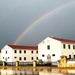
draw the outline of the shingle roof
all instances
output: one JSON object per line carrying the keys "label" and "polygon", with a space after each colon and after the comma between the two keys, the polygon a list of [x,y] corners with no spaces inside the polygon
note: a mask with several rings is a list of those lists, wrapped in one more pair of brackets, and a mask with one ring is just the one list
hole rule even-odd
{"label": "shingle roof", "polygon": [[7,45],[14,49],[27,49],[38,50],[38,46],[27,46],[15,45]]}
{"label": "shingle roof", "polygon": [[60,38],[54,37],[49,37],[59,41],[64,42],[71,43],[75,43],[75,40],[72,40]]}

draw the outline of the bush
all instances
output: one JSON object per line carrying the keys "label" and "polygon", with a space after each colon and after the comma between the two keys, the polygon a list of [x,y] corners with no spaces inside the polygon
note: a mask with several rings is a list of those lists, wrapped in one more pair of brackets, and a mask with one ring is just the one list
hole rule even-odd
{"label": "bush", "polygon": [[39,63],[43,63],[42,59],[39,59],[38,61]]}

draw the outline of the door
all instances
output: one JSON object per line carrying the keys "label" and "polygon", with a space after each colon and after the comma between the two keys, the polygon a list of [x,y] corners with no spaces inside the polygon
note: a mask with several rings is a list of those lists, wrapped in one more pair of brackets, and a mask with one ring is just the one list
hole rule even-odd
{"label": "door", "polygon": [[47,62],[51,62],[51,55],[49,53],[47,56]]}

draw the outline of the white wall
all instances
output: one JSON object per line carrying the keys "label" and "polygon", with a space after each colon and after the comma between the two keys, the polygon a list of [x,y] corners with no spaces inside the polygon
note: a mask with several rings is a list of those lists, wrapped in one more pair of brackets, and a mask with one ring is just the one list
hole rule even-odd
{"label": "white wall", "polygon": [[[12,50],[14,50],[7,45],[5,46],[1,49],[1,59],[2,61],[6,61],[5,59],[7,58],[7,63],[8,62],[12,62]],[[7,55],[6,53],[7,50]],[[4,56],[4,60],[3,58]]]}
{"label": "white wall", "polygon": [[[74,43],[66,43],[62,43],[62,55],[66,55],[68,59],[70,54],[72,58],[74,58],[73,55],[75,55],[75,49],[73,49],[73,45],[75,45]],[[65,44],[66,48],[64,50],[63,45],[64,44]],[[70,49],[68,49],[68,45],[70,45]]]}
{"label": "white wall", "polygon": [[[14,50],[13,51],[12,55],[13,54],[13,59],[14,63],[15,61],[24,62],[32,62],[34,59],[35,61],[38,56],[38,53],[35,52],[38,50],[32,50],[22,49],[17,49],[19,50],[16,49]],[[17,52],[18,53],[14,53],[14,51],[16,50]],[[19,58],[20,56],[22,60],[19,60]],[[24,53],[24,50],[26,50],[26,53]],[[24,57],[26,57],[26,60],[24,60]],[[31,57],[33,57],[33,60],[31,60]],[[20,50],[21,50],[21,53],[19,53]],[[30,52],[33,51],[33,53]],[[14,58],[14,57],[18,57],[16,58]]]}
{"label": "white wall", "polygon": [[[38,58],[44,60],[42,61],[47,61],[47,55],[50,54],[51,56],[51,61],[54,62],[60,59],[61,53],[61,42],[53,39],[49,37],[48,37],[40,43],[38,45]],[[50,45],[50,50],[47,50],[47,45]],[[46,57],[42,57],[42,54],[46,55],[44,56]],[[52,56],[52,54],[55,54],[55,56]]]}
{"label": "white wall", "polygon": [[67,61],[67,64],[75,64],[75,61]]}

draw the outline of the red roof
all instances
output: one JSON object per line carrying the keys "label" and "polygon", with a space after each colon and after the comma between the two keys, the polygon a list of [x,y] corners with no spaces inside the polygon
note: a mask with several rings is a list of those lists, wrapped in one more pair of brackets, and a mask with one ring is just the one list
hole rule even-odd
{"label": "red roof", "polygon": [[50,37],[52,38],[59,41],[64,42],[71,43],[75,43],[75,40],[64,39],[62,38]]}
{"label": "red roof", "polygon": [[14,49],[27,49],[38,50],[38,46],[27,46],[15,45],[7,45]]}

